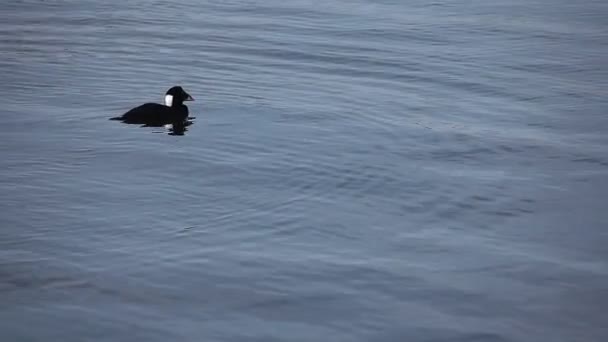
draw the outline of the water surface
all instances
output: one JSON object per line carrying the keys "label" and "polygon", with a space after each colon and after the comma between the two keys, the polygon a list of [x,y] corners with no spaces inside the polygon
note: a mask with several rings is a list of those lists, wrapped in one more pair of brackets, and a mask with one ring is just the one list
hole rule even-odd
{"label": "water surface", "polygon": [[[3,95],[0,158],[0,340],[14,341],[605,341],[608,336],[608,243],[606,201],[608,197],[607,110],[608,5],[602,1],[370,1],[275,1],[31,1],[9,1],[0,8],[0,91]],[[183,136],[168,135],[166,128],[142,128],[107,120],[143,102],[160,102],[166,89],[179,83],[198,100],[189,107],[196,119]]]}

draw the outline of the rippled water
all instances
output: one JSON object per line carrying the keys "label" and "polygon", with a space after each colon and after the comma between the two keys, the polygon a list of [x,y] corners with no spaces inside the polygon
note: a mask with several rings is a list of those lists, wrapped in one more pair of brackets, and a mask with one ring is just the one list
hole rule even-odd
{"label": "rippled water", "polygon": [[[30,1],[9,1],[0,8],[0,90],[3,95],[0,158],[0,340],[13,341],[606,341],[608,304],[608,137],[608,67],[608,7],[605,1],[373,1],[369,0],[215,1]],[[165,128],[144,128],[107,120],[145,101],[160,102],[165,91],[177,83],[198,99],[189,107],[196,119],[183,136],[171,136]]]}

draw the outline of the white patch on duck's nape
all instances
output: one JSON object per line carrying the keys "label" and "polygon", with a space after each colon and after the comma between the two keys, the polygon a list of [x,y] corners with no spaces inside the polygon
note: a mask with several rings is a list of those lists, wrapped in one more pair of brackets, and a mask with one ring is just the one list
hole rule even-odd
{"label": "white patch on duck's nape", "polygon": [[173,96],[171,95],[166,95],[164,101],[165,101],[165,105],[169,107],[171,107],[173,102]]}

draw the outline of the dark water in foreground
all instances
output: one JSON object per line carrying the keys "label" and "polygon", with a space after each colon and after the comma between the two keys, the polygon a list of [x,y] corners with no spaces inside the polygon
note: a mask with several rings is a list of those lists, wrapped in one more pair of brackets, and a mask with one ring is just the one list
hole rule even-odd
{"label": "dark water in foreground", "polygon": [[[604,1],[344,1],[48,1],[6,1],[0,8],[0,92],[3,96],[0,153],[0,341],[608,341],[608,93],[608,4]],[[167,129],[131,127],[108,119],[146,101],[161,101],[166,88],[180,83],[198,100],[189,107],[196,119],[183,136],[168,136]]]}

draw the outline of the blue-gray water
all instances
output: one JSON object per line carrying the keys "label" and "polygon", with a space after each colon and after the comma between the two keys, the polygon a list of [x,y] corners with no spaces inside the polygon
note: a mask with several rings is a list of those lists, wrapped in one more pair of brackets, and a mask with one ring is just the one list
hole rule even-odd
{"label": "blue-gray water", "polygon": [[[604,341],[608,340],[608,68],[608,4],[604,1],[361,0],[225,1],[8,1],[0,6],[1,137],[0,142],[0,341]],[[196,119],[184,136],[168,135],[166,128],[142,128],[107,120],[147,101],[160,102],[165,91],[179,83],[198,100],[189,106]]]}

